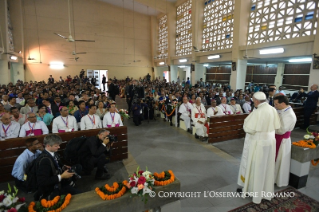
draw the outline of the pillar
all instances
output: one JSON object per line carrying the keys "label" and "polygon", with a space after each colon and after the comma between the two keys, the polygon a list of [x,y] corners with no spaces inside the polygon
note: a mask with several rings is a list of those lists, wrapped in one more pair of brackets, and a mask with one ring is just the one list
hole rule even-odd
{"label": "pillar", "polygon": [[[309,86],[308,90],[310,91],[310,88],[312,84],[318,84],[319,74],[319,70],[317,69],[313,69],[313,67],[314,59],[313,59],[310,70],[309,81],[308,86]],[[319,50],[318,52],[319,46],[319,34],[318,36],[319,30],[317,26],[316,33],[313,48],[313,54],[318,54],[316,55],[318,58],[319,54]],[[319,17],[317,21],[319,22]]]}
{"label": "pillar", "polygon": [[277,89],[282,85],[284,72],[285,66],[285,64],[283,63],[278,63],[277,68],[277,75],[276,75],[274,84],[276,85]]}
{"label": "pillar", "polygon": [[[5,0],[0,0],[0,17],[1,37],[2,37],[4,44],[4,51],[7,51],[8,49],[8,37],[7,28],[8,30],[7,21],[7,1]],[[8,58],[7,54],[1,54],[0,57],[0,84],[8,84],[10,81],[10,70],[8,67]]]}

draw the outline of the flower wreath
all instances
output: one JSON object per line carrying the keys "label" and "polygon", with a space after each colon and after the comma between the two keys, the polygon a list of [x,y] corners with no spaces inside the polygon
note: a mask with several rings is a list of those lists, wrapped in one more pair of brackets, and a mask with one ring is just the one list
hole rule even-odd
{"label": "flower wreath", "polygon": [[66,194],[68,195],[63,195],[55,197],[53,200],[49,201],[42,199],[41,202],[31,202],[28,207],[28,211],[31,212],[43,211],[54,212],[60,212],[65,208],[66,208],[69,203],[71,198],[71,194]]}
{"label": "flower wreath", "polygon": [[95,189],[96,193],[102,198],[100,199],[107,200],[112,200],[118,198],[122,196],[126,193],[127,189],[125,185],[128,183],[125,179],[122,183],[114,182],[112,187],[107,184],[104,186]]}
{"label": "flower wreath", "polygon": [[153,174],[155,179],[154,185],[157,186],[164,186],[170,184],[175,181],[175,177],[172,171],[170,170],[166,171],[164,171],[159,174],[156,172]]}

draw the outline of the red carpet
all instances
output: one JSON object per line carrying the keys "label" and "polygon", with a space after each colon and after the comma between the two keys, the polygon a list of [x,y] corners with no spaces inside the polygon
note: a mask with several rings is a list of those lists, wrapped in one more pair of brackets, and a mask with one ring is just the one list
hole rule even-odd
{"label": "red carpet", "polygon": [[245,205],[230,211],[228,212],[257,212],[261,211],[270,212],[319,212],[319,202],[303,194],[297,190],[291,187],[290,187],[286,189],[275,193],[292,192],[294,192],[294,197],[276,197],[271,200],[272,201],[262,200],[261,204],[259,204],[249,203]]}

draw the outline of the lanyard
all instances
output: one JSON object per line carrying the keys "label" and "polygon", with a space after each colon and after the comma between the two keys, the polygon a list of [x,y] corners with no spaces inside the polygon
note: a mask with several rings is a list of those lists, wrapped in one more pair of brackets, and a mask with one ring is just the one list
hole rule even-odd
{"label": "lanyard", "polygon": [[31,106],[30,109],[31,113],[33,113],[33,108]]}
{"label": "lanyard", "polygon": [[233,105],[231,105],[235,111],[236,113],[237,108],[235,104],[235,108]]}
{"label": "lanyard", "polygon": [[222,104],[222,107],[226,110],[223,112],[226,112],[227,111],[226,106],[227,105]]}
{"label": "lanyard", "polygon": [[201,106],[200,109],[196,106],[197,109],[200,114],[202,113]]}
{"label": "lanyard", "polygon": [[5,134],[5,137],[7,137],[7,132],[11,125],[11,122],[5,130],[5,128],[3,124],[2,125],[3,130]]}
{"label": "lanyard", "polygon": [[95,124],[95,116],[93,114],[93,119],[92,119],[89,114],[88,116],[94,126]]}
{"label": "lanyard", "polygon": [[62,117],[61,115],[61,118],[68,129],[68,117],[67,115],[66,122]]}
{"label": "lanyard", "polygon": [[31,127],[30,122],[28,122],[31,133],[33,134],[34,128],[36,123],[33,124],[33,127]]}
{"label": "lanyard", "polygon": [[115,116],[115,112],[113,116],[112,117],[112,113],[110,113],[111,119],[112,119],[112,123],[114,123]]}
{"label": "lanyard", "polygon": [[184,105],[188,112],[189,110],[187,103],[185,104]]}

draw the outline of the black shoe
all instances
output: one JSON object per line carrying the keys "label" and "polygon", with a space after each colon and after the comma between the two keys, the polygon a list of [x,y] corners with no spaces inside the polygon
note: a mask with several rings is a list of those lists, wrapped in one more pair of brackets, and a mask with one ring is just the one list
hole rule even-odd
{"label": "black shoe", "polygon": [[106,180],[110,179],[111,176],[109,174],[105,173],[103,173],[103,174],[99,176],[95,176],[95,180]]}
{"label": "black shoe", "polygon": [[173,126],[172,122],[170,122],[170,126]]}
{"label": "black shoe", "polygon": [[190,132],[188,133],[192,134],[192,130],[189,128],[188,127],[187,132]]}
{"label": "black shoe", "polygon": [[199,137],[195,132],[195,138],[198,139]]}

